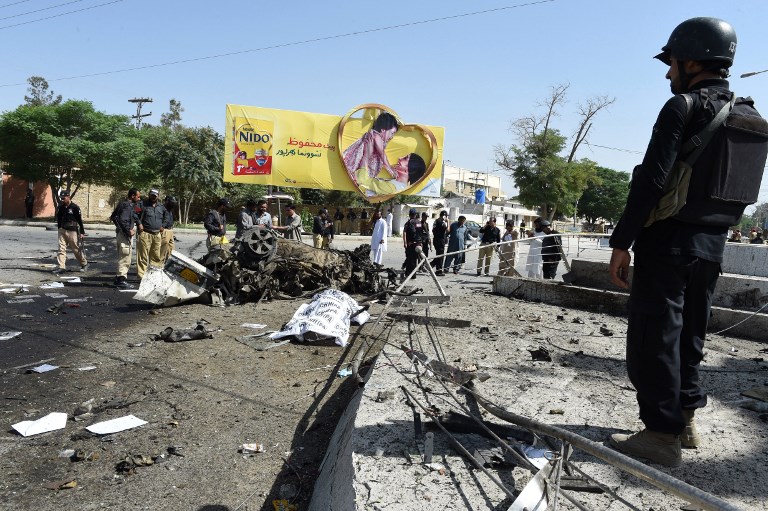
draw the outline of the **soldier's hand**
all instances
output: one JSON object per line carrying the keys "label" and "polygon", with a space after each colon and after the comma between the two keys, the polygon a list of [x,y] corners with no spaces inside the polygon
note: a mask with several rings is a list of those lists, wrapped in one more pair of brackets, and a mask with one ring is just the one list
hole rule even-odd
{"label": "soldier's hand", "polygon": [[628,250],[614,248],[610,259],[609,268],[609,272],[612,283],[623,289],[628,289],[629,287],[628,273],[631,260],[631,256]]}

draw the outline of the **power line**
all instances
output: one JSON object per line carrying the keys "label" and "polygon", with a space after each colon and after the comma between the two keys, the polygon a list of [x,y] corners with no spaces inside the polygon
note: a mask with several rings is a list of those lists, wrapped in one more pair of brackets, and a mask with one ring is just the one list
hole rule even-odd
{"label": "power line", "polygon": [[586,141],[585,142],[586,145],[592,147],[596,147],[606,149],[635,154],[645,154],[644,152],[640,151],[625,149],[606,146],[596,144],[592,144]]}
{"label": "power line", "polygon": [[56,8],[84,1],[85,0],[72,0],[72,1],[64,3],[27,12],[6,17],[0,18],[2,20],[10,19],[23,16]]}
{"label": "power line", "polygon": [[21,0],[15,2],[3,5],[0,6],[0,9],[16,5],[28,2],[29,0]]}
{"label": "power line", "polygon": [[84,8],[66,12],[38,19],[0,27],[0,30],[16,27],[29,24],[47,20],[67,15],[85,11],[113,4],[124,1],[125,0],[114,0],[112,1]]}
{"label": "power line", "polygon": [[[539,0],[520,4],[453,15],[376,28],[320,37],[298,41],[283,43],[251,49],[224,53],[207,56],[189,58],[180,60],[121,69],[73,76],[50,79],[49,82],[79,79],[161,67],[189,63],[269,50],[338,39],[402,28],[426,24],[501,11],[554,2],[558,0]],[[2,84],[0,87],[8,87],[25,85],[26,81],[22,83]],[[124,0],[116,0],[103,5]],[[0,27],[0,29],[11,27]]]}

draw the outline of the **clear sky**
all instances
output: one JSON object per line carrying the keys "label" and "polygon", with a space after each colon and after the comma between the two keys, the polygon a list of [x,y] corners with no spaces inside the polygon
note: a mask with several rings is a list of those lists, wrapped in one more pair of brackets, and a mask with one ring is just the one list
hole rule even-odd
{"label": "clear sky", "polygon": [[[577,154],[603,166],[629,172],[640,161],[658,110],[670,95],[665,66],[653,58],[678,23],[695,15],[726,18],[735,28],[739,39],[731,85],[739,95],[755,97],[757,108],[768,114],[768,73],[740,79],[742,73],[767,69],[768,0],[642,0],[553,0],[549,1],[477,0],[472,2],[393,0],[387,2],[335,1],[218,2],[197,0],[0,0],[0,43],[4,49],[0,69],[0,112],[13,109],[23,102],[28,76],[39,75],[49,80],[52,90],[68,99],[86,99],[107,113],[135,114],[129,98],[153,97],[149,122],[156,123],[172,97],[184,105],[183,123],[190,125],[209,125],[223,133],[226,103],[342,115],[358,104],[369,102],[386,104],[406,121],[446,127],[444,157],[456,166],[495,173],[493,146],[514,141],[508,129],[510,121],[537,111],[537,104],[555,84],[570,83],[569,98],[554,126],[569,135],[576,127],[577,103],[597,94],[616,98],[614,104],[596,117],[588,142]],[[763,180],[760,201],[768,201],[768,179]],[[515,195],[511,179],[503,180],[506,193]]]}

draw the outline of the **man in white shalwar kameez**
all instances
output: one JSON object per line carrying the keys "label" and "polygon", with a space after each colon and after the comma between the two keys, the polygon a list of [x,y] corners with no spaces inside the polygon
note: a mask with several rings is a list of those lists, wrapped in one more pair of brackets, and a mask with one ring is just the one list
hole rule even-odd
{"label": "man in white shalwar kameez", "polygon": [[392,210],[390,207],[386,216],[387,233],[385,234],[389,237],[392,237],[393,233],[393,215]]}
{"label": "man in white shalwar kameez", "polygon": [[533,221],[534,231],[532,232],[531,241],[529,245],[529,250],[526,265],[528,278],[543,279],[543,263],[541,255],[542,243],[542,238],[545,234],[542,230],[540,224],[540,217]]}
{"label": "man in white shalwar kameez", "polygon": [[375,210],[372,221],[372,235],[370,244],[371,246],[371,258],[373,263],[381,265],[383,264],[383,255],[387,250],[388,224],[382,217],[380,210]]}

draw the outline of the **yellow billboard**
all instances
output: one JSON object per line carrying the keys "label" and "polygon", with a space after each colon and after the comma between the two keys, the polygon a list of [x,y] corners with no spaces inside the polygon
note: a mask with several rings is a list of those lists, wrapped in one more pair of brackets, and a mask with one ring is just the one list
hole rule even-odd
{"label": "yellow billboard", "polygon": [[438,197],[440,192],[444,128],[403,122],[396,112],[381,104],[362,104],[340,116],[235,105],[226,105],[226,124],[224,180],[230,182],[351,191],[356,191],[372,203],[388,200],[398,194]]}

